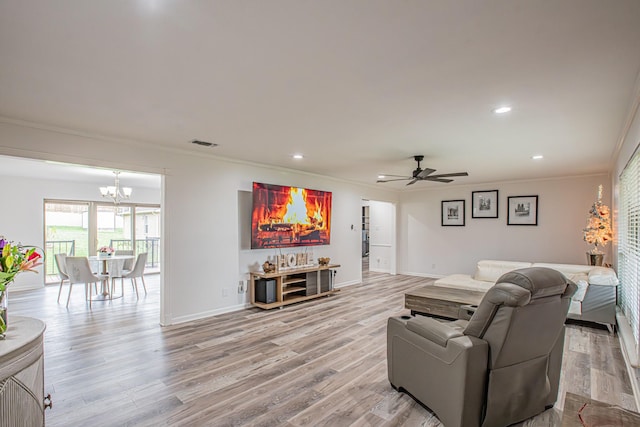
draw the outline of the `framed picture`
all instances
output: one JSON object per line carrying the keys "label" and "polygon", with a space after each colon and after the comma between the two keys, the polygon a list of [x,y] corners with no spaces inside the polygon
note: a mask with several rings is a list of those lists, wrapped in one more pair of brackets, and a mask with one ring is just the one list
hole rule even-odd
{"label": "framed picture", "polygon": [[441,226],[465,226],[465,200],[446,200],[441,202]]}
{"label": "framed picture", "polygon": [[498,190],[492,190],[488,191],[476,191],[472,192],[472,218],[498,218]]}
{"label": "framed picture", "polygon": [[531,196],[518,196],[508,197],[508,214],[507,225],[530,225],[537,226],[538,202],[538,197],[536,194]]}

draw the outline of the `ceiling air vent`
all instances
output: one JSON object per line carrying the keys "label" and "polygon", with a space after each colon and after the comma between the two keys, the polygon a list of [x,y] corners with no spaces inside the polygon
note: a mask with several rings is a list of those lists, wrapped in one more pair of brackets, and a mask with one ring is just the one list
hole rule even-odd
{"label": "ceiling air vent", "polygon": [[217,147],[218,145],[219,144],[204,141],[198,140],[192,140],[191,143],[202,146],[209,147]]}

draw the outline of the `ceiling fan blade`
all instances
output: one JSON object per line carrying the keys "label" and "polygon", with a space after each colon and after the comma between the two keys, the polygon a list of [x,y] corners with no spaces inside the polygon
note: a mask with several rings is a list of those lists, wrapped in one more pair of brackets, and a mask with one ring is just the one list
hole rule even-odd
{"label": "ceiling fan blade", "polygon": [[423,179],[425,178],[436,171],[435,169],[425,168],[427,169],[423,169],[416,177],[418,179]]}
{"label": "ceiling fan blade", "polygon": [[446,183],[453,182],[453,179],[448,179],[436,177],[435,176],[433,177],[428,177],[423,180],[427,180],[425,181],[441,182]]}
{"label": "ceiling fan blade", "polygon": [[411,179],[413,178],[406,177],[405,178],[389,179],[379,179],[375,182],[380,183],[382,183],[394,181],[402,181]]}
{"label": "ceiling fan blade", "polygon": [[466,172],[457,172],[459,173],[455,173],[439,174],[431,176],[431,178],[435,177],[436,178],[451,177],[468,176],[468,173]]}
{"label": "ceiling fan blade", "polygon": [[408,185],[406,186],[411,185],[413,184],[419,180],[418,178],[416,178],[412,179],[409,183],[405,184]]}

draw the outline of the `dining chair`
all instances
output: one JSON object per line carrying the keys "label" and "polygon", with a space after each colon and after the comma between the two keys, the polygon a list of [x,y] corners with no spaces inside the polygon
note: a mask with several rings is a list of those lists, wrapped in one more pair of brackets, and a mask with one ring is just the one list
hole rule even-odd
{"label": "dining chair", "polygon": [[[122,266],[124,270],[132,270],[134,266],[135,257],[130,259],[125,259],[122,265]],[[131,250],[116,250],[115,255],[129,255],[133,256],[135,251]]]}
{"label": "dining chair", "polygon": [[100,282],[104,282],[108,280],[108,275],[94,274],[92,271],[87,257],[66,257],[66,269],[69,277],[70,287],[66,305],[68,308],[73,284],[83,283],[85,288],[85,297],[86,299],[88,294],[89,307],[91,308],[92,296],[92,289],[91,284],[96,284]]}
{"label": "dining chair", "polygon": [[67,255],[64,253],[59,253],[54,255],[59,278],[60,278],[59,292],[58,293],[57,302],[59,303],[60,296],[64,281],[68,281],[69,279],[66,268],[66,261]]}
{"label": "dining chair", "polygon": [[130,278],[133,286],[134,286],[137,298],[139,298],[137,283],[137,278],[140,278],[142,282],[144,289],[146,295],[147,293],[146,284],[144,280],[144,270],[148,254],[146,253],[140,253],[137,257],[134,265],[131,270],[122,270],[121,274],[117,276],[112,275],[111,292],[113,293],[115,286],[115,279],[120,277],[121,281],[122,292],[124,296],[124,289],[123,282],[125,278]]}

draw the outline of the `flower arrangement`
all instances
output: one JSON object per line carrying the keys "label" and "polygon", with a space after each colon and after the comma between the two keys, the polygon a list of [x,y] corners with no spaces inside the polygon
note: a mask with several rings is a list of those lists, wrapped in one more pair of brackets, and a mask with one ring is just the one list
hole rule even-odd
{"label": "flower arrangement", "polygon": [[7,287],[15,278],[18,273],[25,271],[38,272],[34,269],[41,264],[40,260],[42,257],[35,247],[28,247],[20,245],[14,245],[3,237],[0,237],[0,248],[1,252],[0,261],[0,293],[4,293]]}
{"label": "flower arrangement", "polygon": [[599,254],[603,253],[598,248],[598,246],[604,247],[613,237],[612,233],[609,207],[602,203],[602,185],[600,185],[598,191],[598,200],[594,203],[589,211],[587,226],[583,230],[583,237],[585,242],[595,245],[591,252],[593,254]]}
{"label": "flower arrangement", "polygon": [[3,336],[7,329],[7,317],[6,313],[7,309],[6,304],[7,303],[6,294],[8,285],[12,283],[18,273],[26,271],[37,272],[35,268],[41,264],[42,255],[38,252],[36,247],[29,247],[19,244],[15,245],[0,236],[0,336]]}
{"label": "flower arrangement", "polygon": [[114,253],[116,251],[111,247],[107,246],[103,246],[99,248],[98,251],[101,254],[105,254],[110,255]]}

